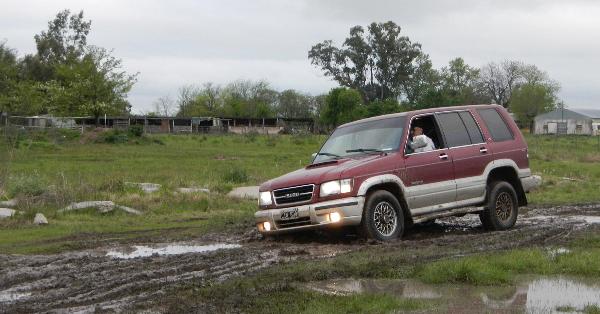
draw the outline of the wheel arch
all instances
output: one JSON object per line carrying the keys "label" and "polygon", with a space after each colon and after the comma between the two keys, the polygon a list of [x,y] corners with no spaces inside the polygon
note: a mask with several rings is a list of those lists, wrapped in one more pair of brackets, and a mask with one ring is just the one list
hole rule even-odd
{"label": "wheel arch", "polygon": [[396,197],[401,206],[405,221],[405,225],[412,225],[413,221],[405,196],[405,187],[401,179],[397,176],[390,174],[386,174],[368,178],[360,185],[358,192],[358,196],[363,196],[366,198],[375,191],[384,190],[389,192]]}
{"label": "wheel arch", "polygon": [[[512,185],[515,190],[517,194],[518,202],[518,206],[526,206],[528,202],[520,179],[517,170],[513,166],[507,165],[500,165],[502,166],[495,167],[490,171],[487,177],[486,183],[486,187],[489,187],[492,182],[497,181],[503,181],[507,182]],[[485,194],[489,195],[489,191]]]}

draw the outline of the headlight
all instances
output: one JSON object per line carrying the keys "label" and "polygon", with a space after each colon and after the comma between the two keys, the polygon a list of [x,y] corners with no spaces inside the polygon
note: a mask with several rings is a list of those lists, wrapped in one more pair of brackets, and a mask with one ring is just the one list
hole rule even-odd
{"label": "headlight", "polygon": [[259,197],[259,205],[264,206],[271,205],[272,203],[271,192],[267,192],[269,191],[265,192],[260,192]]}
{"label": "headlight", "polygon": [[332,195],[347,193],[351,192],[352,188],[352,179],[345,179],[341,180],[338,180],[326,182],[320,185],[320,196],[323,197],[327,196]]}

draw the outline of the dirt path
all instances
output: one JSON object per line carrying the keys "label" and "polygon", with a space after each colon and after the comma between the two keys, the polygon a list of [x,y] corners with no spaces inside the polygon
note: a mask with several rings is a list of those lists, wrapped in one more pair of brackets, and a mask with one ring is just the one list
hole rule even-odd
{"label": "dirt path", "polygon": [[[52,255],[23,256],[0,255],[0,312],[93,312],[97,310],[118,311],[126,306],[149,302],[177,284],[195,281],[219,281],[280,263],[296,259],[326,258],[376,244],[352,237],[331,237],[309,234],[285,237],[278,240],[263,240],[249,227],[247,231],[234,236],[222,235],[211,235],[184,243],[179,243],[178,250],[200,245],[218,243],[239,244],[240,247],[207,252],[167,255],[153,255],[148,257],[123,259],[114,256],[128,257],[132,253],[152,254],[140,248],[135,249],[124,247],[116,248],[117,255],[106,256],[114,247]],[[575,230],[585,229],[600,222],[600,205],[585,205],[530,209],[520,215],[517,225],[514,229],[504,232],[483,232],[477,216],[469,215],[464,217],[443,219],[434,224],[416,226],[407,232],[404,240],[389,244],[392,248],[437,246],[441,248],[434,258],[533,245],[554,245]],[[469,249],[465,249],[465,243],[474,243]],[[154,243],[151,248],[167,246]]]}

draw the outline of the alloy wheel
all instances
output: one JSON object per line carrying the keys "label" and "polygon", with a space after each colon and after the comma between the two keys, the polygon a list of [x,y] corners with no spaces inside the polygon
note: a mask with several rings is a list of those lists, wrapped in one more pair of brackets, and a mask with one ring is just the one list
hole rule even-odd
{"label": "alloy wheel", "polygon": [[496,214],[499,219],[503,221],[505,221],[509,219],[512,213],[513,209],[513,203],[510,195],[506,192],[501,192],[496,199]]}
{"label": "alloy wheel", "polygon": [[377,204],[374,211],[374,217],[373,215],[376,230],[383,236],[391,236],[395,231],[397,227],[398,218],[396,212],[394,208],[390,203],[384,201]]}

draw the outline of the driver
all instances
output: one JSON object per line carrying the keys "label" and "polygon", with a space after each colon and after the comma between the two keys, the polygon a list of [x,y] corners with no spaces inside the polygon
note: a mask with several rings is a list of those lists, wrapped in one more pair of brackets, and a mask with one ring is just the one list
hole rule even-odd
{"label": "driver", "polygon": [[423,128],[416,126],[413,129],[413,139],[410,145],[413,149],[415,153],[424,152],[435,150],[435,145],[431,139],[427,135],[423,134]]}

